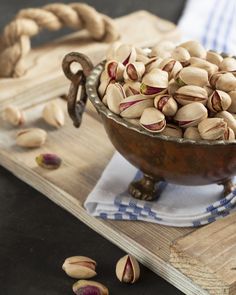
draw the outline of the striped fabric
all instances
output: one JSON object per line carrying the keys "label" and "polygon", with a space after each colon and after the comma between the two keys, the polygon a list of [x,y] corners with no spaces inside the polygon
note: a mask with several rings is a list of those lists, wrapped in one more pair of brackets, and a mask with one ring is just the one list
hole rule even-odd
{"label": "striped fabric", "polygon": [[[188,187],[180,186],[164,183],[159,183],[156,187],[156,201],[152,202],[147,202],[134,199],[128,194],[127,189],[129,183],[133,180],[141,178],[142,174],[131,165],[121,156],[116,152],[112,159],[106,168],[97,184],[86,200],[85,207],[91,215],[105,219],[122,220],[139,220],[157,223],[172,226],[180,226],[196,227],[213,222],[218,219],[226,216],[236,208],[236,190],[226,197],[222,197],[222,187],[214,185],[199,187]],[[199,40],[207,49],[211,49],[229,54],[236,55],[236,13],[236,0],[189,0],[186,6],[178,25],[184,36],[183,41],[188,40]]]}

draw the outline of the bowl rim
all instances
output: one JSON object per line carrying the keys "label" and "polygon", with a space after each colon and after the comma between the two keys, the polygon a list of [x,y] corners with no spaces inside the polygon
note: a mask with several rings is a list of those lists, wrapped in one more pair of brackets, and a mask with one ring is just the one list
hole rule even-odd
{"label": "bowl rim", "polygon": [[118,115],[110,111],[106,105],[102,101],[99,96],[97,89],[98,89],[99,81],[100,76],[105,66],[106,60],[104,60],[95,66],[86,80],[86,90],[88,97],[98,112],[104,114],[108,118],[116,122],[116,123],[134,131],[145,135],[151,137],[157,138],[166,141],[174,142],[183,144],[184,143],[196,145],[214,146],[221,145],[236,145],[236,140],[231,141],[217,140],[218,141],[200,140],[196,141],[194,140],[183,138],[178,138],[160,134],[158,133],[153,133],[148,131],[125,120]]}

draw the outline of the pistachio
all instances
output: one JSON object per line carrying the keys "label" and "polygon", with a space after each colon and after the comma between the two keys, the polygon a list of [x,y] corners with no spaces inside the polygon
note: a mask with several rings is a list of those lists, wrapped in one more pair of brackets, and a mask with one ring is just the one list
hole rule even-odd
{"label": "pistachio", "polygon": [[152,50],[150,54],[151,57],[156,56],[163,58],[171,57],[171,54],[175,47],[174,43],[170,41],[165,40],[160,42],[152,48]]}
{"label": "pistachio", "polygon": [[166,90],[168,86],[168,73],[159,69],[154,69],[148,73],[143,77],[142,82],[140,88],[140,92],[145,95],[148,95],[153,97],[158,94],[164,93]]}
{"label": "pistachio", "polygon": [[154,102],[154,106],[159,110],[166,116],[173,116],[176,114],[178,107],[176,102],[173,97],[167,94],[163,94],[155,97]]}
{"label": "pistachio", "polygon": [[73,287],[73,292],[77,295],[109,295],[109,292],[107,288],[102,284],[94,281],[80,280],[74,284]]}
{"label": "pistachio", "polygon": [[196,57],[191,57],[189,60],[190,65],[194,67],[197,67],[203,69],[207,71],[209,76],[210,76],[217,72],[219,67],[214,64],[200,58]]}
{"label": "pistachio", "polygon": [[41,167],[48,169],[56,169],[60,167],[62,161],[60,157],[55,154],[47,153],[46,153],[38,155],[35,159],[37,164]]}
{"label": "pistachio", "polygon": [[177,47],[173,50],[171,55],[173,59],[177,60],[178,61],[184,66],[188,65],[188,62],[191,56],[190,55],[187,49],[183,47],[177,46],[179,47]]}
{"label": "pistachio", "polygon": [[87,257],[81,256],[72,256],[74,257],[70,257],[65,260],[62,266],[62,268],[66,273],[69,276],[73,278],[82,279],[91,278],[97,275],[96,274],[95,268],[96,270],[96,262],[93,260]]}
{"label": "pistachio", "polygon": [[136,61],[136,62],[140,62],[144,64],[144,65],[148,63],[149,63],[150,59],[148,56],[140,54],[137,54]]}
{"label": "pistachio", "polygon": [[47,137],[47,133],[43,129],[35,128],[29,128],[31,129],[20,130],[22,131],[18,132],[16,139],[16,143],[17,145],[22,147],[33,148],[42,146],[45,142]]}
{"label": "pistachio", "polygon": [[143,128],[151,132],[155,132],[158,133],[164,130],[164,129],[166,125],[165,115],[158,110],[152,107],[149,107],[144,110],[140,119],[140,123]]}
{"label": "pistachio", "polygon": [[182,138],[183,134],[182,129],[177,126],[173,124],[166,124],[166,128],[165,126],[164,130],[159,134],[172,137],[181,138]]}
{"label": "pistachio", "polygon": [[169,82],[167,90],[168,90],[168,94],[172,96],[174,96],[175,93],[180,87],[174,79],[171,79]]}
{"label": "pistachio", "polygon": [[135,62],[137,54],[135,48],[131,45],[126,44],[122,44],[116,49],[114,59],[115,60],[121,63],[125,66],[129,63],[131,63]]}
{"label": "pistachio", "polygon": [[23,124],[24,122],[25,121],[23,112],[19,110],[16,106],[10,105],[9,105],[5,107],[3,111],[3,120],[14,126],[19,126]]}
{"label": "pistachio", "polygon": [[187,49],[191,57],[198,57],[203,59],[206,58],[206,51],[202,45],[199,42],[195,41],[188,41],[186,42],[179,45],[179,46],[184,48]]}
{"label": "pistachio", "polygon": [[105,67],[108,77],[112,80],[118,81],[122,81],[123,79],[123,75],[125,67],[121,62],[119,62],[112,60],[114,61],[109,61],[107,62]]}
{"label": "pistachio", "polygon": [[171,58],[165,58],[160,64],[160,69],[162,69],[164,71],[168,72],[169,76],[170,79],[174,78],[179,71],[183,68],[180,62],[175,60]]}
{"label": "pistachio", "polygon": [[228,111],[232,113],[236,113],[236,91],[232,91],[230,92],[229,93],[229,94],[231,98],[231,104],[229,108],[228,107]]}
{"label": "pistachio", "polygon": [[140,94],[140,89],[141,83],[137,81],[132,81],[128,80],[123,86],[123,88],[127,97],[130,96],[138,94]]}
{"label": "pistachio", "polygon": [[174,120],[178,122],[179,126],[185,128],[189,127],[196,126],[204,119],[207,118],[208,114],[208,112],[205,106],[201,103],[197,102],[193,102],[193,103],[185,105],[178,110],[174,118]]}
{"label": "pistachio", "polygon": [[119,114],[120,112],[120,104],[122,100],[126,97],[125,92],[122,86],[118,83],[113,83],[115,84],[110,84],[107,89],[106,95],[106,99],[107,105],[110,110],[116,114]]}
{"label": "pistachio", "polygon": [[133,62],[135,63],[131,63],[127,64],[126,69],[125,67],[124,78],[125,80],[129,79],[133,81],[139,81],[142,77],[145,71],[145,65],[141,62]]}
{"label": "pistachio", "polygon": [[223,136],[223,139],[226,140],[232,141],[235,140],[235,134],[233,130],[229,127],[227,127],[225,132]]}
{"label": "pistachio", "polygon": [[140,273],[140,268],[138,263],[136,259],[131,255],[127,255],[123,257],[117,262],[116,269],[116,275],[118,279],[122,282],[127,283],[134,283],[139,279]]}
{"label": "pistachio", "polygon": [[191,85],[188,85],[181,87],[177,90],[176,91],[174,97],[179,104],[184,105],[189,104],[193,102],[199,102],[205,105],[208,99],[207,92],[204,88],[197,86]]}
{"label": "pistachio", "polygon": [[227,111],[224,111],[217,113],[215,117],[225,119],[223,120],[227,123],[228,127],[230,127],[234,132],[236,135],[236,120],[234,116],[230,113]]}
{"label": "pistachio", "polygon": [[225,71],[232,72],[236,71],[236,59],[232,57],[227,57],[223,59],[219,66],[221,71]]}
{"label": "pistachio", "polygon": [[115,81],[111,79],[108,75],[106,71],[104,71],[102,75],[100,76],[104,78],[100,79],[100,84],[98,88],[98,92],[101,99],[105,96],[108,85],[115,82]]}
{"label": "pistachio", "polygon": [[203,69],[190,66],[183,68],[177,75],[175,81],[180,85],[178,86],[190,85],[194,85],[203,87],[204,86],[208,84],[208,75],[207,71]]}
{"label": "pistachio", "polygon": [[162,64],[163,59],[159,57],[153,57],[152,59],[151,57],[147,63],[145,63],[145,69],[146,73],[148,73],[152,71],[153,69],[160,68],[161,62]]}
{"label": "pistachio", "polygon": [[120,115],[125,118],[139,118],[142,114],[145,108],[153,106],[153,99],[147,98],[145,98],[147,97],[140,94],[136,95],[135,95],[125,98],[120,104]]}
{"label": "pistachio", "polygon": [[219,68],[221,61],[222,63],[223,57],[221,55],[213,51],[207,51],[206,60],[218,66]]}
{"label": "pistachio", "polygon": [[50,125],[54,127],[58,128],[64,125],[65,122],[64,113],[62,109],[59,104],[55,101],[54,101],[47,103],[44,108],[42,115],[44,120]]}
{"label": "pistachio", "polygon": [[208,118],[206,119],[205,119],[199,123],[198,128],[200,135],[203,139],[210,140],[219,140],[223,139],[225,133],[227,128],[227,124],[226,123],[223,119],[219,118]]}
{"label": "pistachio", "polygon": [[213,74],[210,79],[210,84],[217,89],[227,92],[231,91],[236,90],[236,79],[232,73],[226,72],[216,72],[218,73]]}
{"label": "pistachio", "polygon": [[202,139],[199,132],[197,127],[189,127],[185,130],[184,134],[184,138],[194,140],[200,140]]}
{"label": "pistachio", "polygon": [[207,104],[208,108],[213,112],[218,112],[223,111],[228,109],[231,104],[231,98],[226,92],[219,90],[215,90],[209,98]]}

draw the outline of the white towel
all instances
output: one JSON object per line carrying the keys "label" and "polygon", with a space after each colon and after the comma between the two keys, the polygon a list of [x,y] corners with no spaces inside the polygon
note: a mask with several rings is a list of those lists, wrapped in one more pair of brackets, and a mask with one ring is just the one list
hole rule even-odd
{"label": "white towel", "polygon": [[[116,152],[112,159],[104,171],[100,179],[88,197],[84,205],[86,209],[90,214],[104,219],[123,220],[139,220],[157,223],[172,226],[199,226],[212,222],[229,214],[230,212],[235,210],[236,196],[236,191],[230,194],[226,198],[222,196],[223,186],[215,185],[192,187],[188,187],[164,183],[157,184],[157,197],[155,201],[150,202],[137,200],[133,198],[128,194],[127,189],[129,184],[132,180],[142,177],[141,173]],[[236,55],[236,25],[235,21],[236,5],[236,0],[189,0],[187,3],[178,25],[183,32],[184,40],[194,39],[200,41],[207,49],[211,49]]]}

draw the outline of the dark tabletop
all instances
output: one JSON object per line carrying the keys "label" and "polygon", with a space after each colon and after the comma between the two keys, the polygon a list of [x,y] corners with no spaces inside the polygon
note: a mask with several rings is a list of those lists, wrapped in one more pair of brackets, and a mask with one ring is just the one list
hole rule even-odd
{"label": "dark tabletop", "polygon": [[[123,256],[124,252],[100,236],[74,217],[53,203],[44,196],[18,179],[0,166],[0,295],[67,295],[72,294],[71,287],[74,281],[65,275],[61,268],[62,263],[67,256],[82,255],[91,257],[98,262],[98,275],[95,279],[107,285],[112,295],[131,294],[142,295],[146,294],[151,295],[178,295],[182,293],[146,268],[142,267],[142,274],[139,282],[131,286],[120,284],[114,274],[116,261]],[[185,0],[137,0],[133,1],[123,0],[116,1],[106,0],[89,0],[84,2],[92,5],[100,11],[113,17],[117,17],[139,9],[145,9],[161,17],[177,22],[184,5]],[[7,24],[18,10],[26,7],[41,6],[50,2],[68,2],[70,1],[14,0],[0,0],[0,28]],[[34,39],[34,45],[52,39],[52,35],[44,33]],[[53,38],[69,31],[64,30],[53,34]]]}

